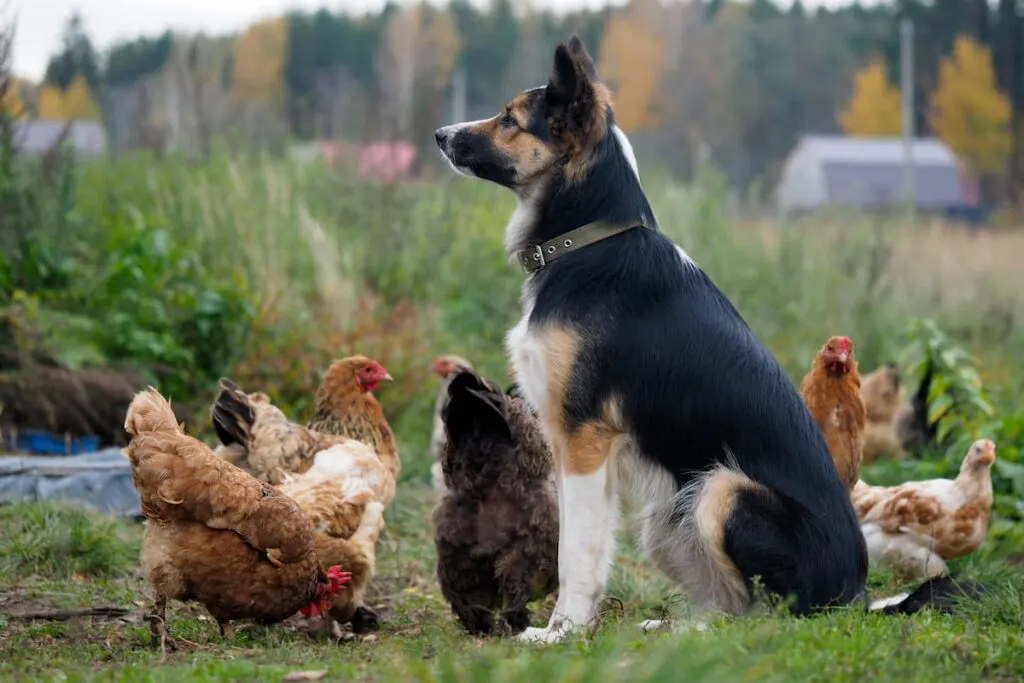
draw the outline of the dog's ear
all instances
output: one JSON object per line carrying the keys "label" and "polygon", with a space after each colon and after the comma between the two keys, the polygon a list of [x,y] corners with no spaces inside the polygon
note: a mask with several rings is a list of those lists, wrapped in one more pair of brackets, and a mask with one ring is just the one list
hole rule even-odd
{"label": "dog's ear", "polygon": [[596,67],[583,42],[578,34],[573,34],[568,44],[569,51],[591,81],[597,81]]}
{"label": "dog's ear", "polygon": [[575,34],[568,44],[559,44],[555,51],[553,69],[545,92],[549,131],[557,138],[575,139],[581,143],[597,129],[597,124],[604,119],[603,102],[599,101],[595,67],[593,62],[579,38]]}

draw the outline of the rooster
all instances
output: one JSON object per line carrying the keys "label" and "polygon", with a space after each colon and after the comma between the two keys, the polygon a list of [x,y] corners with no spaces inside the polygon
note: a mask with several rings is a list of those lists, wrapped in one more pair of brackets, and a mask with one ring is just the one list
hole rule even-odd
{"label": "rooster", "polygon": [[814,360],[810,371],[803,379],[800,385],[800,395],[823,435],[841,480],[846,484],[847,490],[852,490],[860,475],[863,438],[866,421],[866,408],[860,393],[860,382],[852,342],[846,336],[832,336],[819,350]]}
{"label": "rooster", "polygon": [[866,541],[871,564],[890,568],[896,576],[917,579],[937,577],[947,572],[946,561],[967,555],[978,548],[986,536],[993,499],[991,468],[996,459],[996,446],[991,440],[981,439],[971,444],[956,479],[938,479],[908,482],[894,487],[871,486],[859,480],[852,494],[852,501],[857,512]]}
{"label": "rooster", "polygon": [[219,625],[223,638],[231,634],[231,621],[248,617],[266,625],[278,622],[301,610],[312,615],[330,610],[335,597],[352,577],[336,565],[325,570],[317,555],[313,526],[294,500],[215,455],[201,442],[185,434],[168,402],[152,387],[137,394],[127,409],[125,429],[131,439],[124,451],[131,464],[132,481],[140,496],[142,513],[148,520],[140,559],[144,574],[157,594],[152,624],[153,644],[174,644],[166,632],[166,600],[196,601],[204,605]]}
{"label": "rooster", "polygon": [[433,461],[431,469],[433,488],[439,494],[443,494],[445,488],[444,477],[441,464],[441,460],[446,440],[444,423],[442,415],[448,403],[448,388],[452,379],[460,371],[474,370],[472,364],[462,357],[453,354],[436,357],[431,364],[432,370],[443,380],[435,402],[433,417],[433,425],[430,443],[430,451]]}

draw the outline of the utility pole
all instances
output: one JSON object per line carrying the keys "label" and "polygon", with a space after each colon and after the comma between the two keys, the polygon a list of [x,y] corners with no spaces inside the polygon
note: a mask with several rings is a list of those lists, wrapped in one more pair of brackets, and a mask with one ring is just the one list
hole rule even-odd
{"label": "utility pole", "polygon": [[466,120],[466,75],[464,66],[457,66],[452,78],[449,120],[452,123],[462,122]]}
{"label": "utility pole", "polygon": [[913,148],[915,136],[914,125],[914,85],[913,62],[913,22],[908,18],[902,18],[900,26],[900,81],[902,117],[903,163],[903,196],[912,220],[916,214],[916,197],[915,190]]}

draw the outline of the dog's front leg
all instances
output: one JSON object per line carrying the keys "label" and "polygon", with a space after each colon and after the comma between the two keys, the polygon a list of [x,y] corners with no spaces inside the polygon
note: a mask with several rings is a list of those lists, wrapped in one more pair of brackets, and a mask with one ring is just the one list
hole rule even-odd
{"label": "dog's front leg", "polygon": [[[560,464],[559,501],[560,522],[558,555],[559,595],[547,627],[526,629],[518,638],[526,641],[552,643],[558,640],[570,631],[584,626],[596,616],[596,609],[606,587],[615,551],[615,536],[619,515],[619,509],[613,470],[607,456],[611,446],[610,441],[599,444],[591,441],[583,444],[576,443],[577,450],[559,458]],[[602,449],[603,454],[592,451],[589,458],[579,450],[579,446]],[[580,466],[600,462],[596,468]]]}

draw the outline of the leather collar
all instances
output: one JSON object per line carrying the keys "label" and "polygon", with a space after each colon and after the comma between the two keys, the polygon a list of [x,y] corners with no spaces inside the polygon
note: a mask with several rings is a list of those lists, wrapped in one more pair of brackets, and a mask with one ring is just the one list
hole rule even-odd
{"label": "leather collar", "polygon": [[635,228],[646,227],[646,222],[642,219],[623,223],[611,223],[604,221],[596,221],[582,226],[539,245],[534,245],[516,252],[516,259],[527,274],[535,273],[551,262],[571,252]]}

